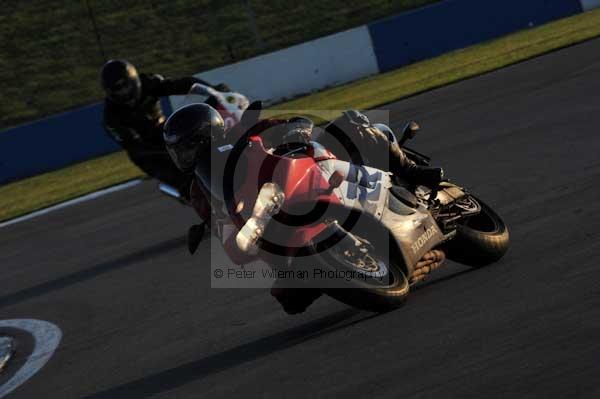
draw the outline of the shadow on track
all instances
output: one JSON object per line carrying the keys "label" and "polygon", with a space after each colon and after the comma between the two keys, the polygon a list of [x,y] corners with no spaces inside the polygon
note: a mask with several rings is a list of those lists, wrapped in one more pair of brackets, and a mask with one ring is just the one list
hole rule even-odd
{"label": "shadow on track", "polygon": [[447,281],[458,277],[465,274],[473,272],[479,269],[475,268],[470,268],[463,270],[459,271],[434,279],[425,281],[411,288],[412,292],[416,291]]}
{"label": "shadow on track", "polygon": [[72,273],[50,281],[39,284],[5,296],[0,298],[0,308],[8,306],[52,292],[61,289],[115,270],[122,269],[133,265],[145,259],[182,247],[186,246],[186,237],[177,237],[179,238],[170,239],[157,244],[134,253],[123,256],[109,261],[103,262],[92,267]]}
{"label": "shadow on track", "polygon": [[[191,382],[200,380],[211,375],[248,362],[253,361],[304,342],[333,332],[372,318],[379,314],[367,314],[355,309],[346,309],[296,327],[247,343],[219,353],[118,386],[87,396],[88,399],[146,397],[176,388]],[[353,317],[360,314],[364,316],[357,319],[352,320]]]}
{"label": "shadow on track", "polygon": [[[192,382],[200,380],[214,374],[245,363],[256,360],[274,353],[370,319],[379,316],[379,314],[366,313],[357,309],[349,308],[293,328],[233,348],[228,350],[133,381],[87,396],[86,399],[146,397],[168,391]],[[467,269],[423,283],[412,289],[419,290],[443,282],[477,270],[475,269]],[[357,319],[352,318],[361,314],[365,316]]]}

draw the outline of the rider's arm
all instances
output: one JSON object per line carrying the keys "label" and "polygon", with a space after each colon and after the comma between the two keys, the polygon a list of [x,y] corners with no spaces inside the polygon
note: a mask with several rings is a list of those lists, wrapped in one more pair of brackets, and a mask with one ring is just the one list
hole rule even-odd
{"label": "rider's arm", "polygon": [[[222,243],[223,247],[226,253],[232,262],[238,265],[246,264],[254,260],[256,257],[245,252],[240,249],[236,242],[236,236],[239,230],[230,219],[220,221],[220,227],[221,225]],[[200,187],[199,183],[195,179],[191,185],[190,194],[191,204],[204,223],[210,225],[211,211],[209,202],[206,196]]]}
{"label": "rider's arm", "polygon": [[203,222],[210,225],[211,212],[210,203],[205,194],[200,187],[199,183],[193,178],[190,188],[190,201],[192,206],[196,212]]}
{"label": "rider's arm", "polygon": [[106,105],[105,107],[103,119],[103,127],[108,136],[122,146],[125,147],[141,139],[135,130],[121,123],[120,119],[117,113],[110,110],[110,105]]}

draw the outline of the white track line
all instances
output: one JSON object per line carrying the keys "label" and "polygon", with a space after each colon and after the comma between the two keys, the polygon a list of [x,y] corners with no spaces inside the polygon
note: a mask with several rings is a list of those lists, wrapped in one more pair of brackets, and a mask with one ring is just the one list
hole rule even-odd
{"label": "white track line", "polygon": [[21,367],[10,379],[0,386],[0,398],[4,397],[29,379],[43,367],[53,355],[61,340],[62,336],[62,332],[56,325],[42,320],[28,319],[16,319],[12,320],[0,320],[0,327],[8,327],[23,330],[32,335],[35,341],[33,351],[28,357],[25,362]]}
{"label": "white track line", "polygon": [[37,217],[43,215],[50,213],[57,210],[98,198],[105,195],[135,186],[142,182],[141,178],[104,189],[70,200],[33,212],[27,214],[4,222],[0,223],[0,228],[5,227]]}

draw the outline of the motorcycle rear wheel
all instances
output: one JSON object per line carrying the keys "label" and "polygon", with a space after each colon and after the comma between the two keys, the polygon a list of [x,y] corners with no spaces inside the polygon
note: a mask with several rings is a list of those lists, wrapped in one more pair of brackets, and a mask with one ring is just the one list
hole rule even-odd
{"label": "motorcycle rear wheel", "polygon": [[482,267],[497,261],[504,256],[508,249],[509,245],[509,233],[508,228],[504,222],[494,210],[482,201],[477,198],[473,197],[481,206],[481,212],[477,215],[470,217],[462,224],[458,224],[456,235],[447,245],[446,250],[448,259],[473,267]]}

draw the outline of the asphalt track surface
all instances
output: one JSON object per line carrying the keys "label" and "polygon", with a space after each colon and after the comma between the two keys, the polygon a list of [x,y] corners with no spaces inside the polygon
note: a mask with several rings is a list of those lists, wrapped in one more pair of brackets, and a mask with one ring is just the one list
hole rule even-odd
{"label": "asphalt track surface", "polygon": [[421,121],[423,130],[412,146],[432,156],[454,180],[467,186],[496,208],[510,226],[512,245],[504,260],[490,267],[474,270],[452,264],[411,295],[406,307],[379,315],[354,310],[325,297],[300,316],[286,316],[265,289],[210,289],[207,261],[210,245],[204,241],[197,256],[191,257],[184,247],[184,233],[194,217],[191,211],[161,196],[152,182],[0,230],[0,319],[35,318],[49,321],[61,327],[64,337],[55,355],[41,371],[8,397],[21,398],[90,398],[325,397],[599,397],[600,386],[600,40],[595,40],[389,105],[394,128],[409,118]]}

